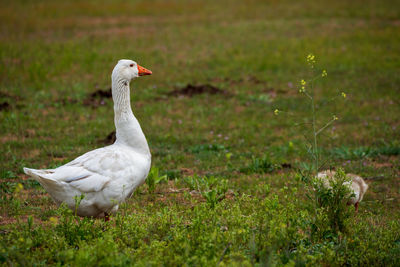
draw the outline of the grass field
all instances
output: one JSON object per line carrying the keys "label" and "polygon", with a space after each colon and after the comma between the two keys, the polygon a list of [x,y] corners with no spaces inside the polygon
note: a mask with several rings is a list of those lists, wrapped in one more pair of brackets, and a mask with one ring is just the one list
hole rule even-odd
{"label": "grass field", "polygon": [[[86,1],[20,1],[0,1],[0,245],[0,263],[6,266],[23,265],[117,266],[136,265],[200,266],[305,265],[341,266],[346,265],[400,265],[400,1],[345,0],[329,1]],[[22,167],[43,168],[57,167],[90,150],[111,143],[107,136],[114,130],[112,100],[93,92],[110,89],[112,68],[120,58],[129,58],[152,70],[154,75],[134,80],[131,85],[133,111],[140,122],[151,149],[155,180],[165,175],[153,188],[144,184],[108,223],[98,220],[76,218],[65,208],[57,208],[43,188],[23,174]],[[294,124],[309,125],[311,112],[307,99],[299,92],[299,80],[311,77],[305,57],[312,52],[317,58],[316,71],[327,70],[329,75],[316,83],[317,121],[321,126],[335,114],[339,119],[323,133],[319,141],[325,168],[334,167],[364,176],[370,187],[356,215],[352,209],[344,230],[338,232],[321,223],[324,210],[312,209],[313,201],[306,197],[307,186],[299,177],[299,171],[311,165],[306,142],[310,132]],[[213,86],[215,93],[183,94],[187,84]],[[347,96],[328,102],[343,91]],[[276,117],[274,109],[282,111]]]}

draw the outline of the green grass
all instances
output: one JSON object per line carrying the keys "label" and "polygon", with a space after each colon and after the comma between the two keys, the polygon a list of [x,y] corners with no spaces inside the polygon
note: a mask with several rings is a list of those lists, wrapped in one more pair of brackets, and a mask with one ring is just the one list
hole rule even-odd
{"label": "green grass", "polygon": [[[51,1],[24,1],[0,2],[0,106],[9,105],[0,111],[0,263],[7,265],[184,265],[279,265],[295,263],[299,265],[399,265],[400,243],[399,129],[400,43],[399,28],[400,6],[392,1],[256,1]],[[43,168],[59,166],[90,150],[104,145],[104,139],[114,130],[112,103],[108,98],[100,106],[85,105],[88,95],[96,90],[109,88],[111,71],[119,58],[130,58],[153,71],[153,75],[132,81],[132,106],[151,147],[153,163],[159,170],[149,192],[147,185],[143,185],[108,224],[95,220],[75,218],[64,209],[57,209],[46,192],[23,174],[22,167]],[[340,119],[322,135],[320,145],[326,167],[335,166],[366,177],[370,188],[360,206],[360,212],[348,222],[350,231],[314,238],[309,227],[317,218],[306,208],[310,201],[306,198],[304,185],[297,178],[297,170],[311,166],[301,128],[292,126],[296,123],[309,123],[310,109],[305,99],[298,92],[299,80],[308,76],[305,58],[308,53],[316,54],[319,69],[327,69],[328,77],[317,84],[317,98],[322,104],[342,90],[348,94],[346,100],[318,106],[318,123],[335,113]],[[173,97],[166,93],[189,84],[210,84],[227,91],[230,95],[198,95],[191,97]],[[274,116],[274,109],[290,111],[293,115]],[[169,183],[156,182],[165,174]],[[15,192],[18,182],[24,186],[23,191]],[[283,164],[290,164],[291,168],[282,168]]]}

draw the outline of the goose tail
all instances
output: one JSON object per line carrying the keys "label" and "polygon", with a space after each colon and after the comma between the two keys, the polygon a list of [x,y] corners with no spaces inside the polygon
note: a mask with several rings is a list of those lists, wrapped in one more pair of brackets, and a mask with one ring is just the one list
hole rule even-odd
{"label": "goose tail", "polygon": [[53,172],[53,170],[40,170],[28,168],[24,167],[23,169],[25,173],[26,174],[30,176],[38,182],[48,191],[50,191],[48,189],[52,188],[59,187],[59,182],[49,177]]}

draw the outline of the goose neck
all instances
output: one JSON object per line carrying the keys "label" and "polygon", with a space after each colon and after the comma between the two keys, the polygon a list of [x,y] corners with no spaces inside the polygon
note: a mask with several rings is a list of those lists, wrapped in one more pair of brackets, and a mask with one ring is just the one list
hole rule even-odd
{"label": "goose neck", "polygon": [[113,79],[112,86],[112,96],[114,104],[114,108],[115,112],[126,113],[131,113],[130,96],[130,92],[129,83],[130,82],[125,79]]}
{"label": "goose neck", "polygon": [[121,144],[129,147],[140,153],[150,157],[150,151],[146,139],[138,121],[133,114],[130,103],[130,94],[129,81],[125,79],[112,79],[112,95],[114,103],[114,119],[116,130],[116,144]]}

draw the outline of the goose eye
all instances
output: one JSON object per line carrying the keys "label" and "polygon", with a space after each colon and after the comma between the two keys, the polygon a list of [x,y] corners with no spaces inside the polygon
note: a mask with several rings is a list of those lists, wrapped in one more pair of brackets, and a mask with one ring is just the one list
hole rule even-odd
{"label": "goose eye", "polygon": [[135,64],[130,64],[130,67],[133,67],[134,65]]}

